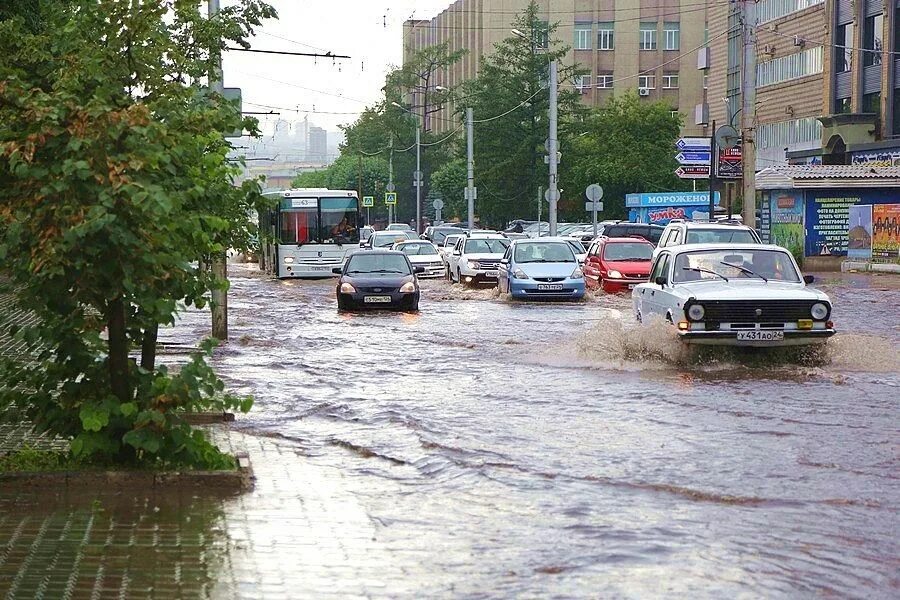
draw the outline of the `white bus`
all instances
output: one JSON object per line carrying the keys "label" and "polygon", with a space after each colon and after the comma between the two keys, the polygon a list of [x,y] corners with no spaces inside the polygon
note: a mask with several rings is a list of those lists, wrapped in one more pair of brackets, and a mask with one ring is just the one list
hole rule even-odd
{"label": "white bus", "polygon": [[277,203],[270,211],[260,214],[260,229],[261,237],[260,268],[279,278],[313,278],[333,276],[332,268],[342,266],[349,251],[359,249],[359,229],[360,217],[358,197],[356,191],[332,190],[321,188],[304,188],[265,193],[264,195]]}

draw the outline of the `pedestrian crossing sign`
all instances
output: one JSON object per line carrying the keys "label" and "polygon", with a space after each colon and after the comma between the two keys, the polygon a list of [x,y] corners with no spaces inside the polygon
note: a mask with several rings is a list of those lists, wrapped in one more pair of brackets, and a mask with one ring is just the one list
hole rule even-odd
{"label": "pedestrian crossing sign", "polygon": [[385,205],[396,205],[397,201],[397,196],[396,192],[385,192]]}
{"label": "pedestrian crossing sign", "polygon": [[374,197],[372,196],[363,196],[362,206],[365,207],[373,207],[374,205]]}

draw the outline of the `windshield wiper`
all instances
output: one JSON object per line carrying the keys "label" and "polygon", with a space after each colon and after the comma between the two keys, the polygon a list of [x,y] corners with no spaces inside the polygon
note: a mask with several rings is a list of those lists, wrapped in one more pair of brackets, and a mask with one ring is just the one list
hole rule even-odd
{"label": "windshield wiper", "polygon": [[404,271],[394,270],[382,269],[379,269],[375,270],[371,270],[366,272],[375,273],[398,273],[402,274],[403,272]]}
{"label": "windshield wiper", "polygon": [[701,268],[691,267],[683,267],[682,269],[686,271],[693,271],[703,273],[707,273],[715,275],[721,278],[727,282],[730,280],[723,275],[720,274],[712,270],[705,269]]}
{"label": "windshield wiper", "polygon": [[754,272],[753,271],[742,266],[729,263],[720,260],[720,264],[730,267],[734,268],[742,272],[759,278],[766,282],[768,281],[768,279]]}

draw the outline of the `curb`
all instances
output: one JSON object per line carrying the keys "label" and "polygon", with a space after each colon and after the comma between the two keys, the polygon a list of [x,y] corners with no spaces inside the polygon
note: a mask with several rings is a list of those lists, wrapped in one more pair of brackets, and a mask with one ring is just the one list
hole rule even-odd
{"label": "curb", "polygon": [[892,263],[875,263],[859,261],[843,261],[840,268],[844,272],[851,272],[855,271],[864,272],[887,273],[900,274],[900,264]]}
{"label": "curb", "polygon": [[136,491],[143,490],[192,490],[203,489],[215,492],[224,492],[237,493],[249,491],[253,488],[255,478],[248,454],[240,452],[234,456],[238,464],[237,469],[229,471],[165,471],[159,472],[132,470],[36,472],[16,472],[0,473],[0,485],[5,490],[30,490],[48,488],[61,488],[82,490],[86,488]]}

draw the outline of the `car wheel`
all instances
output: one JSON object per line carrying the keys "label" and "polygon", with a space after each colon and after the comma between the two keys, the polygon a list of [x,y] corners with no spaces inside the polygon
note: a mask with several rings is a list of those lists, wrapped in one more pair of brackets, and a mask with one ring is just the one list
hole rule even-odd
{"label": "car wheel", "polygon": [[638,310],[635,315],[636,319],[637,322],[641,324],[642,324],[642,316],[640,310]]}
{"label": "car wheel", "polygon": [[445,280],[452,283],[452,279],[450,269],[448,265],[445,269],[445,271],[444,276]]}

